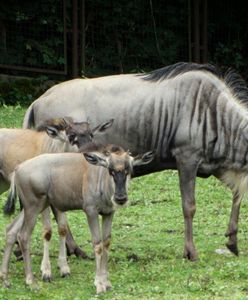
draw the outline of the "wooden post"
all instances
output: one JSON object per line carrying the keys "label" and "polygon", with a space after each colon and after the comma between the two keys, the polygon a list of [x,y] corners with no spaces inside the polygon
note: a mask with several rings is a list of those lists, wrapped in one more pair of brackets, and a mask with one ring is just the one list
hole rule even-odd
{"label": "wooden post", "polygon": [[85,0],[81,0],[81,45],[80,49],[81,65],[81,70],[84,75],[85,75]]}
{"label": "wooden post", "polygon": [[78,10],[78,2],[77,0],[73,0],[72,3],[72,77],[74,78],[78,77]]}
{"label": "wooden post", "polygon": [[199,1],[201,0],[195,0],[193,1],[194,19],[194,46],[193,61],[199,63],[200,61],[200,33],[199,26],[200,28],[199,15]]}
{"label": "wooden post", "polygon": [[207,33],[208,17],[207,15],[208,11],[207,12],[208,7],[207,4],[207,0],[203,0],[203,18],[202,35],[203,38],[202,43],[203,50],[202,61],[204,63],[206,63],[208,59],[208,37]]}
{"label": "wooden post", "polygon": [[192,23],[191,6],[191,0],[188,0],[188,56],[190,63],[192,60]]}

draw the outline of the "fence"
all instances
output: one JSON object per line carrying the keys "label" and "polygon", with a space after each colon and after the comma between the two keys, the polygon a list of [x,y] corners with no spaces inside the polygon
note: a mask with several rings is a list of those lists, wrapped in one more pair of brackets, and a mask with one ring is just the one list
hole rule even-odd
{"label": "fence", "polygon": [[101,75],[155,69],[179,61],[209,62],[233,67],[247,76],[248,59],[246,55],[248,46],[248,25],[245,10],[242,5],[238,5],[239,0],[235,2],[230,1],[184,0],[169,0],[165,1],[153,0],[114,1],[90,0],[52,0],[22,1],[12,0],[10,11],[8,2],[4,3],[0,13],[0,69],[4,72],[28,72],[32,75],[36,72],[47,74],[52,73],[61,75],[65,77],[75,77],[82,75],[92,77]]}

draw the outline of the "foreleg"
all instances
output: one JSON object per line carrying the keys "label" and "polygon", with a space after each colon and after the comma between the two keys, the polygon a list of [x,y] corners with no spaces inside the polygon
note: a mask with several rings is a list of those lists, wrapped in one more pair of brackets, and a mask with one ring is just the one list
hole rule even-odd
{"label": "foreleg", "polygon": [[227,248],[236,255],[238,256],[239,253],[237,243],[238,222],[239,216],[240,206],[241,202],[241,198],[238,193],[234,194],[233,195],[232,206],[230,218],[228,228],[226,233],[225,236],[230,238],[226,244]]}
{"label": "foreleg", "polygon": [[[70,255],[75,254],[76,257],[80,257],[84,259],[89,258],[87,254],[82,250],[80,248],[76,243],[73,237],[68,224],[67,223],[67,227],[66,242],[67,254]],[[57,223],[58,221],[57,210],[55,209],[51,206],[52,210],[56,220]]]}
{"label": "foreleg", "polygon": [[189,260],[193,261],[197,259],[197,253],[194,245],[193,238],[193,218],[195,214],[196,209],[195,202],[195,182],[197,171],[197,164],[195,160],[194,162],[193,157],[186,159],[182,156],[177,159],[177,165],[179,173],[180,190],[181,192],[183,213],[184,217],[185,229],[185,236],[184,257],[189,259]]}
{"label": "foreleg", "polygon": [[102,223],[102,231],[103,247],[103,251],[101,265],[101,271],[102,281],[107,289],[110,289],[112,286],[110,281],[108,278],[108,266],[107,268],[108,260],[108,255],[111,239],[111,230],[114,213],[111,213],[113,214],[103,216]]}
{"label": "foreleg", "polygon": [[101,272],[101,268],[103,252],[103,245],[100,233],[100,227],[99,222],[98,213],[95,209],[91,209],[87,211],[86,211],[88,223],[92,237],[92,241],[95,255],[96,267],[96,272],[94,284],[95,284],[97,294],[101,293],[106,292],[107,289],[103,280]]}

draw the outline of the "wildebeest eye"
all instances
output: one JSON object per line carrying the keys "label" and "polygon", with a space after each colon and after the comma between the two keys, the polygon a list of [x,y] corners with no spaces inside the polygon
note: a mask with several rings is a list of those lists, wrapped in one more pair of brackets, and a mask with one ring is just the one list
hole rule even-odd
{"label": "wildebeest eye", "polygon": [[69,138],[69,142],[73,145],[75,144],[76,140],[76,134],[74,133],[70,133],[68,137]]}
{"label": "wildebeest eye", "polygon": [[109,169],[109,174],[114,177],[115,176],[115,172],[114,169]]}

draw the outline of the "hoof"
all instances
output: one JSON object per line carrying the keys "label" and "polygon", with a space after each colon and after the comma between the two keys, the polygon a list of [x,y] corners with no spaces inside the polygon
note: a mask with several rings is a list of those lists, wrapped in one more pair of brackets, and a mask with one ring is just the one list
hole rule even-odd
{"label": "hoof", "polygon": [[96,293],[99,294],[105,293],[107,290],[107,288],[102,284],[98,284],[96,287]]}
{"label": "hoof", "polygon": [[184,258],[189,260],[193,262],[198,260],[197,254],[193,253],[190,253],[189,251],[185,252],[184,251],[183,258]]}
{"label": "hoof", "polygon": [[70,277],[70,273],[69,272],[61,274],[62,279],[63,278]]}
{"label": "hoof", "polygon": [[22,261],[23,259],[22,253],[20,249],[16,249],[15,251],[14,249],[14,255],[16,256],[16,260],[18,261]]}
{"label": "hoof", "polygon": [[43,275],[42,278],[43,282],[51,282],[52,281],[52,277],[48,275]]}
{"label": "hoof", "polygon": [[77,246],[74,250],[74,253],[73,253],[76,257],[84,259],[88,259],[90,257],[85,253],[87,252],[85,252],[78,247]]}
{"label": "hoof", "polygon": [[239,251],[237,245],[238,244],[230,244],[226,243],[226,247],[234,254],[237,256],[239,256]]}

